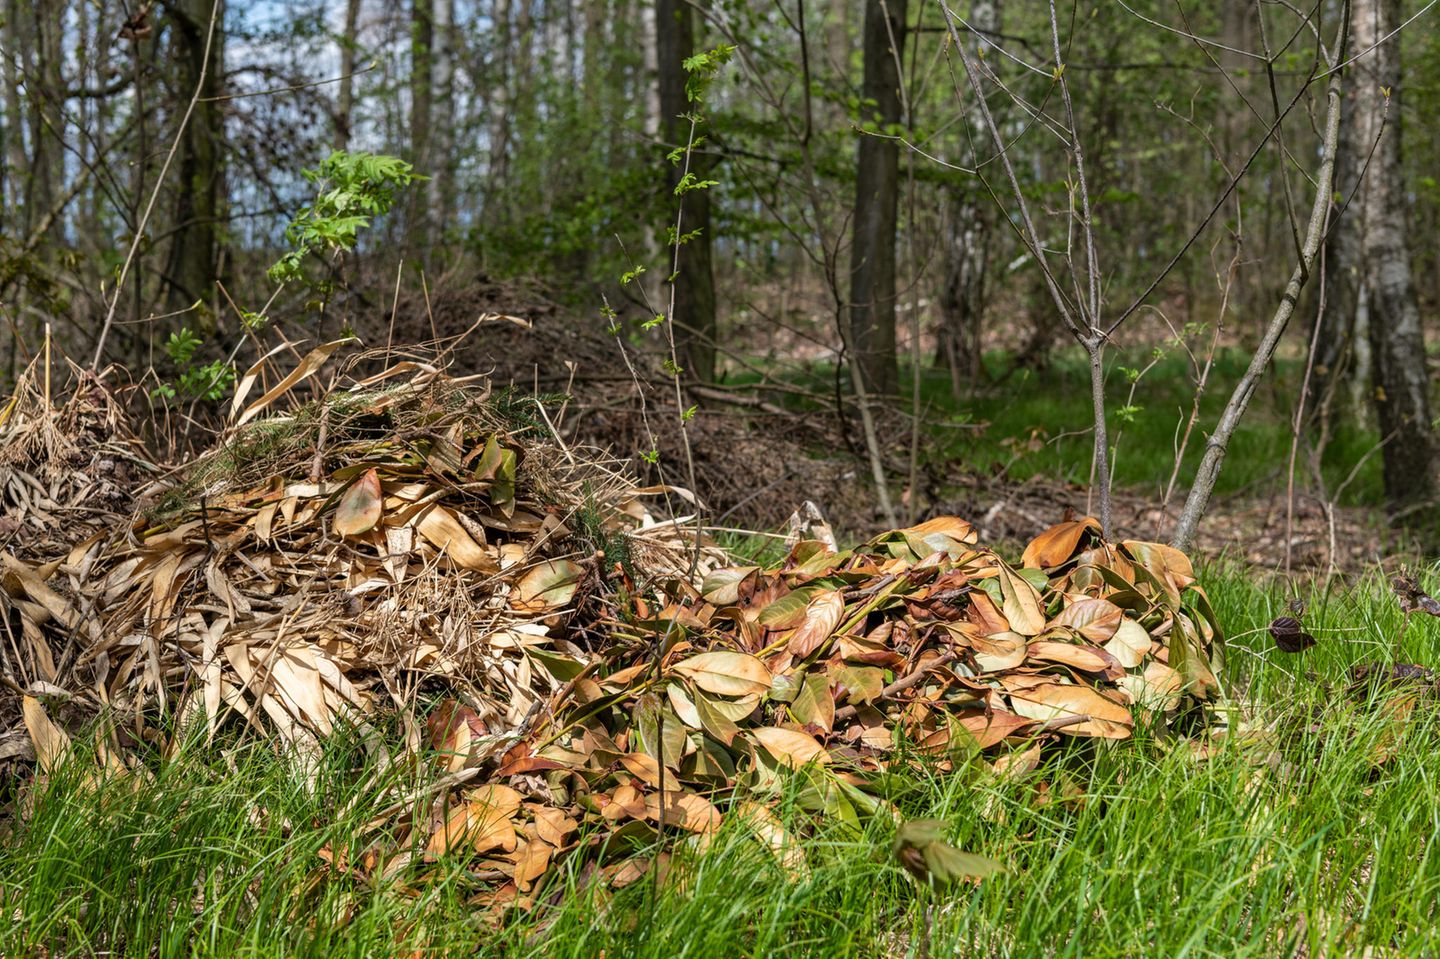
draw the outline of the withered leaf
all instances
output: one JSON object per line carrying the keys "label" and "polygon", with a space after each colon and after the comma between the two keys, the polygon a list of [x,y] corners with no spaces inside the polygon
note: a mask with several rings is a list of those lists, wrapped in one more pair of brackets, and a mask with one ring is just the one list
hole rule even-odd
{"label": "withered leaf", "polygon": [[797,730],[780,727],[766,726],[747,730],[750,737],[783,764],[797,768],[813,763],[826,764],[830,759],[829,754],[821,744],[811,736]]}
{"label": "withered leaf", "polygon": [[807,605],[804,621],[796,628],[787,645],[787,651],[798,659],[803,659],[819,648],[831,635],[839,624],[845,609],[843,594],[838,590],[831,590],[816,595]]}
{"label": "withered leaf", "polygon": [[343,494],[336,508],[333,521],[333,532],[343,538],[354,537],[375,527],[381,519],[383,508],[381,484],[377,470],[370,467]]}
{"label": "withered leaf", "polygon": [[1036,636],[1045,629],[1045,617],[1041,607],[1039,595],[1031,584],[1001,561],[999,565],[998,577],[1003,599],[1002,611],[1009,623],[1012,631],[1023,636]]}
{"label": "withered leaf", "polygon": [[526,572],[517,583],[511,605],[516,608],[532,612],[541,612],[563,606],[572,601],[585,572],[579,564],[569,560],[543,560]]}
{"label": "withered leaf", "polygon": [[748,654],[730,651],[714,651],[694,656],[674,665],[674,671],[688,677],[700,688],[719,695],[740,696],[765,693],[770,687],[773,678],[768,668],[757,658]]}
{"label": "withered leaf", "polygon": [[1270,624],[1268,629],[1277,646],[1282,652],[1297,653],[1316,644],[1314,636],[1304,631],[1299,619],[1289,616],[1282,616],[1274,619]]}
{"label": "withered leaf", "polygon": [[1022,565],[1031,568],[1053,568],[1066,563],[1074,554],[1087,530],[1093,530],[1098,534],[1100,523],[1091,516],[1081,520],[1061,522],[1044,531],[1027,546],[1022,556]]}

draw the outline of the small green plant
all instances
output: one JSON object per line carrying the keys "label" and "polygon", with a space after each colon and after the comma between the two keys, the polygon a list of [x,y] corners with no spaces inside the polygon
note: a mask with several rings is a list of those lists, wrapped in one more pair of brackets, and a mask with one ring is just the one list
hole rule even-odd
{"label": "small green plant", "polygon": [[414,172],[412,165],[396,157],[362,152],[335,151],[316,168],[303,170],[302,175],[318,189],[314,203],[302,208],[286,229],[286,238],[293,248],[269,269],[269,277],[276,282],[305,281],[303,263],[310,254],[339,255],[355,248],[360,230],[368,226],[373,218],[384,214],[394,207],[397,191],[416,181],[429,179]]}
{"label": "small green plant", "polygon": [[193,399],[219,400],[232,388],[236,377],[235,368],[227,361],[217,360],[202,364],[195,364],[195,355],[205,341],[186,326],[171,333],[164,346],[167,356],[178,371],[178,377],[172,382],[163,382],[152,390],[152,395],[167,401],[181,397]]}

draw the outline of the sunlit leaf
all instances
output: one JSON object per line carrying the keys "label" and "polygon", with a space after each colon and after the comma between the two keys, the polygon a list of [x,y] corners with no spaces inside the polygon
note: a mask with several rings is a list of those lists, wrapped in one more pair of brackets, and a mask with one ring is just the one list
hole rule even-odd
{"label": "sunlit leaf", "polygon": [[771,686],[772,674],[758,658],[744,653],[728,651],[715,651],[700,654],[678,663],[673,667],[674,671],[688,677],[700,688],[719,695],[740,696],[765,693]]}
{"label": "sunlit leaf", "polygon": [[337,505],[332,524],[334,533],[342,538],[356,536],[375,527],[381,518],[383,509],[381,484],[377,470],[370,467],[343,494]]}
{"label": "sunlit leaf", "polygon": [[570,560],[543,560],[527,571],[516,584],[512,605],[531,611],[542,611],[567,605],[573,598],[585,571],[580,565]]}

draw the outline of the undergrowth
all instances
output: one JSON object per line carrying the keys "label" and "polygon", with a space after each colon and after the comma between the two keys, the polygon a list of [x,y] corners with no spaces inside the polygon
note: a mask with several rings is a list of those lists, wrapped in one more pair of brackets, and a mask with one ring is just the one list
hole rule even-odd
{"label": "undergrowth", "polygon": [[[990,476],[999,473],[1018,483],[1035,476],[1082,484],[1089,483],[1092,440],[1088,361],[1078,348],[1056,349],[1042,374],[1024,365],[1021,357],[998,351],[985,356],[986,379],[957,399],[946,371],[927,367],[921,373],[920,412],[929,443],[926,457],[946,473],[961,469]],[[1133,402],[1126,402],[1131,388],[1125,370],[1143,368],[1151,359],[1145,349],[1115,350],[1107,362],[1107,391],[1111,399],[1109,427],[1114,447],[1113,468],[1116,487],[1159,498],[1168,483],[1194,391],[1187,359],[1174,353],[1159,360],[1135,382]],[[1215,492],[1221,496],[1243,493],[1262,495],[1284,487],[1291,445],[1293,404],[1305,371],[1301,360],[1278,358],[1255,394],[1251,407],[1234,435]],[[1338,424],[1323,452],[1321,470],[1329,493],[1344,485],[1341,504],[1375,506],[1385,502],[1377,432],[1348,423]],[[1182,497],[1203,453],[1206,431],[1212,429],[1249,360],[1249,353],[1227,348],[1218,352],[1181,465],[1176,493]],[[820,397],[833,394],[834,366],[822,363],[782,377]],[[1296,482],[1299,489],[1313,488],[1303,444],[1297,460]],[[899,410],[910,415],[909,369],[905,369]],[[799,410],[807,403],[788,392],[772,398]],[[745,373],[735,378],[736,383],[758,382],[757,374]]]}
{"label": "undergrowth", "polygon": [[[948,820],[955,845],[1004,862],[1008,873],[950,894],[934,910],[931,955],[1124,956],[1434,955],[1440,891],[1440,723],[1428,696],[1402,722],[1393,689],[1351,685],[1349,670],[1361,662],[1440,664],[1440,620],[1418,615],[1408,626],[1380,576],[1306,589],[1305,623],[1320,642],[1302,655],[1279,653],[1264,628],[1294,596],[1235,567],[1204,570],[1201,577],[1231,638],[1225,685],[1235,707],[1236,729],[1204,757],[1190,743],[1143,731],[1132,741],[1074,743],[1028,777],[998,778],[973,759],[946,773],[926,765],[895,781],[891,796],[906,814]],[[917,956],[925,908],[889,852],[894,826],[875,820],[856,833],[834,823],[814,829],[793,795],[778,812],[804,839],[805,869],[785,869],[738,824],[728,824],[703,855],[681,846],[659,888],[647,879],[606,894],[580,862],[561,870],[535,910],[492,928],[471,898],[479,887],[460,861],[441,862],[442,879],[409,889],[403,877],[367,884],[342,872],[361,852],[359,837],[383,787],[419,775],[402,761],[382,772],[358,733],[332,739],[314,770],[304,772],[253,737],[208,748],[197,742],[153,767],[154,779],[137,788],[117,780],[89,789],[74,762],[40,792],[29,820],[7,817],[0,855],[0,955],[271,956],[466,955],[529,956]]]}

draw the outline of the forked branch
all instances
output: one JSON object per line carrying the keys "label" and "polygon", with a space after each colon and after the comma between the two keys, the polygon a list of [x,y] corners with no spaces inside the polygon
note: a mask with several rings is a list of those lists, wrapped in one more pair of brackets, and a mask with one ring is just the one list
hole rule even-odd
{"label": "forked branch", "polygon": [[[1172,546],[1187,551],[1192,544],[1199,524],[1206,511],[1231,440],[1291,318],[1324,238],[1328,210],[1332,200],[1333,178],[1339,135],[1341,100],[1341,71],[1332,68],[1327,78],[1327,108],[1323,139],[1323,158],[1316,177],[1314,200],[1297,262],[1280,300],[1244,375],[1236,386],[1208,442],[1185,504],[1172,537]],[[1343,63],[1349,36],[1350,4],[1347,0],[1342,11],[1332,62]]]}

